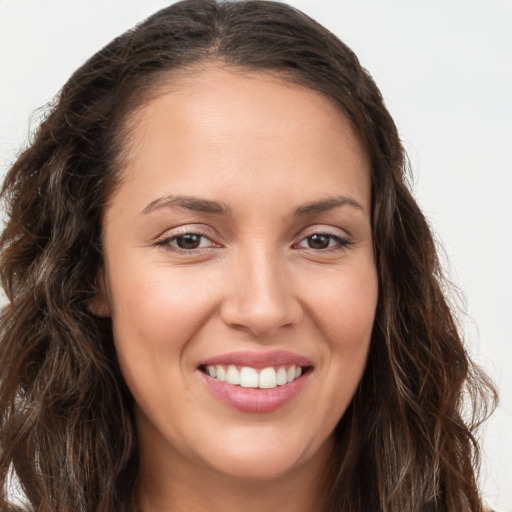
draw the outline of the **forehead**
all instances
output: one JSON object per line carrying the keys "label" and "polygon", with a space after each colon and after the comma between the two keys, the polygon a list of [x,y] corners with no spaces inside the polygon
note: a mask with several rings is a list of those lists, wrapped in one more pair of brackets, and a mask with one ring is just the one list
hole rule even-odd
{"label": "forehead", "polygon": [[315,188],[325,174],[342,176],[348,174],[361,190],[369,193],[369,167],[367,157],[347,118],[331,99],[320,93],[284,80],[268,73],[214,65],[209,65],[170,76],[127,122],[128,142],[124,154],[121,179],[139,179],[144,176],[150,181],[173,178],[177,181],[210,191],[221,183],[223,187],[232,180],[253,179],[255,173],[262,179],[253,186],[271,186],[281,179],[288,179],[291,189],[299,185]]}

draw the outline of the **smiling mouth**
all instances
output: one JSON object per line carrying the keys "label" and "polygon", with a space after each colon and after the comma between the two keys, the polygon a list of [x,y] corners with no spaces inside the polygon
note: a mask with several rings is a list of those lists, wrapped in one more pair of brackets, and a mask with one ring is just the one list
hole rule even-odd
{"label": "smiling mouth", "polygon": [[295,381],[304,375],[312,371],[312,366],[307,366],[303,367],[294,365],[260,368],[255,368],[248,366],[224,365],[201,365],[199,370],[213,379],[235,386],[246,388],[271,389],[288,384]]}

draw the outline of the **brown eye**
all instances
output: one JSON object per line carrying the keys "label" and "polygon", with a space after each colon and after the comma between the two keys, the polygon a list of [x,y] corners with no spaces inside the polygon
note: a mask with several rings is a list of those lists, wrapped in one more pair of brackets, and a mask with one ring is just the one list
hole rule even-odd
{"label": "brown eye", "polygon": [[178,248],[186,250],[191,250],[196,249],[200,247],[203,236],[198,234],[188,233],[190,234],[181,235],[174,238],[175,243]]}
{"label": "brown eye", "polygon": [[320,234],[315,234],[306,238],[308,247],[314,249],[323,249],[328,248],[330,244],[333,237],[328,235]]}
{"label": "brown eye", "polygon": [[163,248],[165,250],[180,252],[184,254],[188,252],[193,253],[198,251],[222,247],[206,235],[200,232],[188,231],[183,232],[168,236],[161,239],[155,242],[155,246]]}
{"label": "brown eye", "polygon": [[302,239],[297,245],[298,248],[305,249],[310,249],[316,251],[332,251],[344,249],[352,243],[350,239],[332,234],[319,232],[310,235]]}

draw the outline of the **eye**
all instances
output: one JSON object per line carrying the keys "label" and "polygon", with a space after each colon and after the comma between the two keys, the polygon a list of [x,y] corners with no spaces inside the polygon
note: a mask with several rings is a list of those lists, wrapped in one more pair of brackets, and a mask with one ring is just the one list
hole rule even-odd
{"label": "eye", "polygon": [[320,250],[339,249],[343,248],[347,246],[351,243],[349,239],[339,236],[326,233],[316,233],[311,235],[310,235],[300,241],[297,246],[301,248],[306,248],[316,250]]}
{"label": "eye", "polygon": [[217,245],[206,236],[200,233],[194,233],[190,232],[164,238],[156,243],[157,246],[162,246],[170,250],[187,251],[191,251],[199,249],[203,249],[213,247],[217,247]]}

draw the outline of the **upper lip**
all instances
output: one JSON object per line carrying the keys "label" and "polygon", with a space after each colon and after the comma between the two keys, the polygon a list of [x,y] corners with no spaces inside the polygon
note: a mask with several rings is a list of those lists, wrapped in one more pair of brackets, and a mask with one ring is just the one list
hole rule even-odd
{"label": "upper lip", "polygon": [[312,366],[312,362],[308,358],[288,351],[278,350],[264,352],[244,351],[233,352],[211,357],[201,362],[200,366],[226,365],[247,366],[255,368],[259,368],[285,366],[296,366],[305,367]]}

